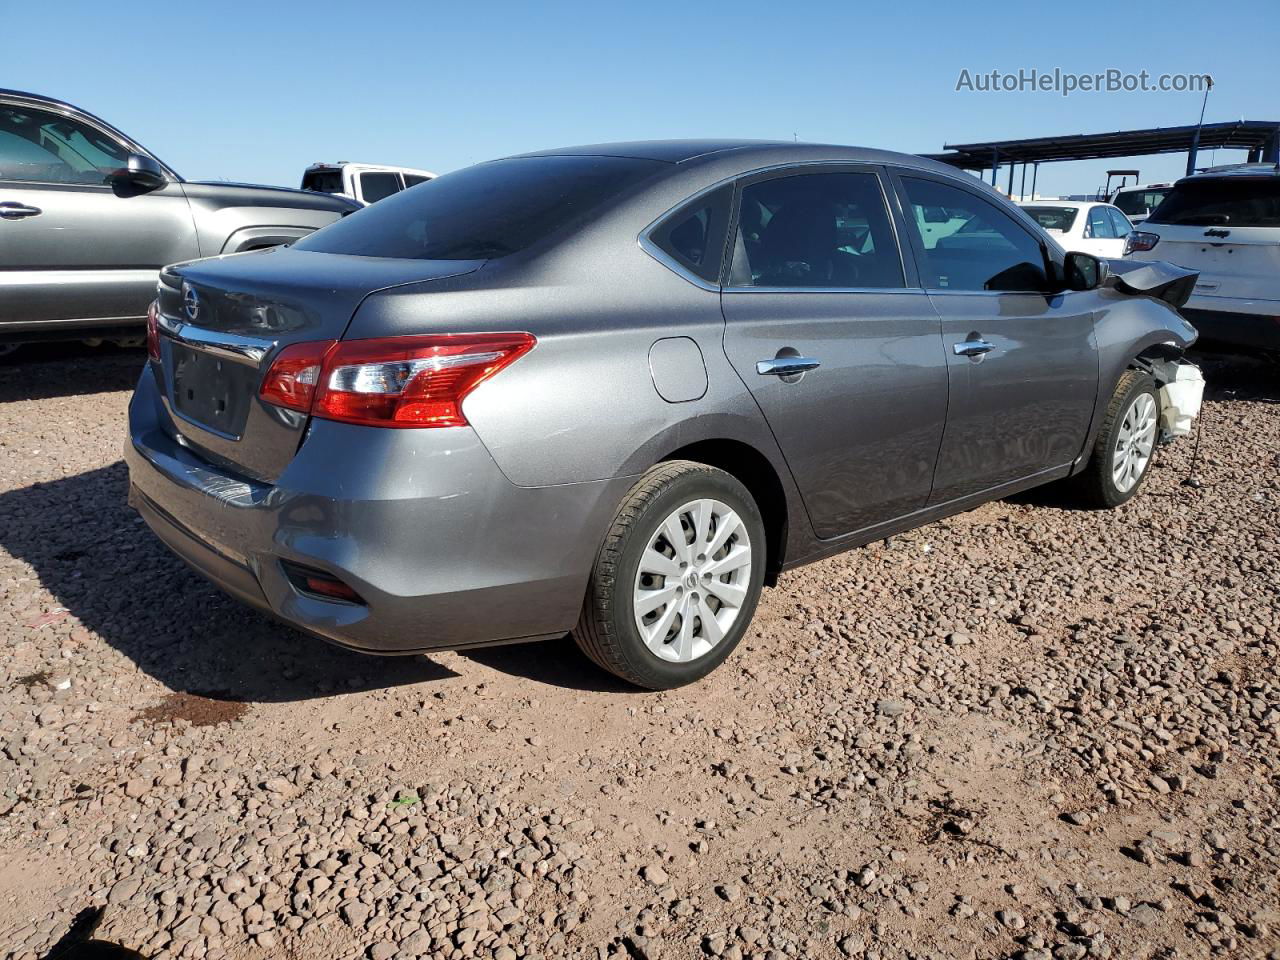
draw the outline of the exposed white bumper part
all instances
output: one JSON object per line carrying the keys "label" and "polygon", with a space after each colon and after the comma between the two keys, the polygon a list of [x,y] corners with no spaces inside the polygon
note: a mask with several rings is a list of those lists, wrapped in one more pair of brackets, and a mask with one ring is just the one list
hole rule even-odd
{"label": "exposed white bumper part", "polygon": [[1160,384],[1159,396],[1161,409],[1160,419],[1162,439],[1168,440],[1191,433],[1193,423],[1200,411],[1205,383],[1202,372],[1197,365],[1184,361],[1159,361],[1152,364],[1153,373]]}

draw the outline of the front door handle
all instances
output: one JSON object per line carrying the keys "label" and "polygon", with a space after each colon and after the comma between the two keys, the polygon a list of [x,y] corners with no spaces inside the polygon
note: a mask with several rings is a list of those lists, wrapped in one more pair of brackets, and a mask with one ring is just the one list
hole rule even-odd
{"label": "front door handle", "polygon": [[768,375],[784,377],[798,375],[819,367],[821,362],[817,359],[798,356],[782,356],[756,362],[756,372],[760,375]]}
{"label": "front door handle", "polygon": [[994,345],[980,338],[976,338],[953,344],[953,350],[956,355],[974,358],[984,355],[994,349]]}
{"label": "front door handle", "polygon": [[41,215],[42,209],[12,201],[8,202],[0,202],[0,218],[8,220],[16,220]]}

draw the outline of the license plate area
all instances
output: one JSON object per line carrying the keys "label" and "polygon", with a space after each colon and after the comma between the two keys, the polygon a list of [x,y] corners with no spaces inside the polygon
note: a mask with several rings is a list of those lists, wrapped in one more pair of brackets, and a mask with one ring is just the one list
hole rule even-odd
{"label": "license plate area", "polygon": [[239,439],[245,426],[256,378],[256,368],[174,342],[171,346],[172,394],[174,409],[183,417],[202,427],[232,439]]}

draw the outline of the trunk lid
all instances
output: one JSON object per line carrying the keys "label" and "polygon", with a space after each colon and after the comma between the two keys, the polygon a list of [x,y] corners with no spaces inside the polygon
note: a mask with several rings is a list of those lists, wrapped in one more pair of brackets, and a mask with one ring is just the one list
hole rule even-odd
{"label": "trunk lid", "polygon": [[271,250],[191,262],[164,269],[159,287],[161,359],[158,375],[179,442],[225,468],[259,481],[274,482],[292,459],[302,439],[308,416],[261,402],[257,394],[264,375],[281,349],[297,342],[342,339],[358,306],[369,294],[395,286],[461,275],[478,269],[484,261],[435,261],[371,258],[277,248]]}

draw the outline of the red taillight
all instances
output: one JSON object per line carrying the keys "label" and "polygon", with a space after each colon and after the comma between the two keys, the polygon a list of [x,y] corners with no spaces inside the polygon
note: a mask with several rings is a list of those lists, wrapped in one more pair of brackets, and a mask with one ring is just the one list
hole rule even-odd
{"label": "red taillight", "polygon": [[1148,232],[1135,231],[1127,235],[1123,255],[1128,255],[1133,252],[1144,252],[1153,249],[1159,241],[1160,235]]}
{"label": "red taillight", "polygon": [[464,398],[480,384],[533,348],[537,340],[529,333],[485,333],[481,334],[408,336],[376,339],[295,344],[282,351],[269,370],[260,392],[265,401],[299,410],[308,410],[318,418],[376,426],[401,427],[458,427],[467,423],[461,408]]}
{"label": "red taillight", "polygon": [[283,349],[273,362],[261,385],[259,392],[262,399],[275,405],[303,412],[309,412],[312,406],[326,354],[334,346],[334,341],[316,341],[293,344]]}
{"label": "red taillight", "polygon": [[146,337],[148,354],[151,359],[157,361],[161,360],[160,351],[158,317],[158,301],[152,301],[147,310],[146,319]]}

